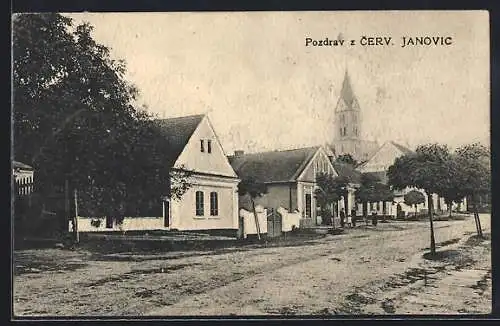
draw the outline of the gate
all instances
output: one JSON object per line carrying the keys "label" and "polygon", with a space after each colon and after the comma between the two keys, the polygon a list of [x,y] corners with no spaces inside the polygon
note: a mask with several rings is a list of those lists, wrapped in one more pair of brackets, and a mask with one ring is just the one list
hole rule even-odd
{"label": "gate", "polygon": [[271,208],[269,210],[268,208],[267,221],[267,236],[270,237],[277,237],[281,236],[282,232],[282,216],[275,209]]}

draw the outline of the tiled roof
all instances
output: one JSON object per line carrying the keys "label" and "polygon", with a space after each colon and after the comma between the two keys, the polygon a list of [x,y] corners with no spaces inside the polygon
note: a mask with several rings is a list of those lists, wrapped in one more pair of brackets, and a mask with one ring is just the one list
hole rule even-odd
{"label": "tiled roof", "polygon": [[406,155],[406,154],[410,154],[414,152],[413,151],[405,146],[399,144],[393,141],[391,141],[392,144],[402,152]]}
{"label": "tiled roof", "polygon": [[174,164],[177,159],[187,144],[191,136],[204,117],[204,115],[191,115],[193,116],[178,117],[174,118],[160,119],[154,120],[160,128],[162,135],[167,138],[169,155],[171,155],[170,164]]}
{"label": "tiled roof", "polygon": [[243,179],[248,177],[252,177],[258,182],[283,182],[296,181],[299,176],[313,156],[318,151],[319,146],[314,147],[310,147],[290,150],[252,153],[229,157],[230,162],[233,168],[239,177]]}
{"label": "tiled roof", "polygon": [[332,163],[333,165],[335,170],[339,176],[343,176],[347,177],[350,181],[351,183],[355,183],[359,184],[361,180],[361,173],[355,169],[352,165],[346,163],[338,162],[334,162]]}
{"label": "tiled roof", "polygon": [[15,161],[13,161],[12,164],[13,168],[16,168],[29,170],[33,170],[34,169],[30,166],[21,162]]}

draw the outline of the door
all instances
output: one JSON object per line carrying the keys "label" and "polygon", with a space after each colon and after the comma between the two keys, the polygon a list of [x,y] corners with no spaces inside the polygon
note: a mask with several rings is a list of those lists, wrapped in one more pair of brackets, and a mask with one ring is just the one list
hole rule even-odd
{"label": "door", "polygon": [[164,227],[170,227],[170,201],[164,201],[163,203],[164,213],[163,211],[164,221]]}
{"label": "door", "polygon": [[309,193],[305,195],[305,210],[306,218],[312,218],[312,197]]}

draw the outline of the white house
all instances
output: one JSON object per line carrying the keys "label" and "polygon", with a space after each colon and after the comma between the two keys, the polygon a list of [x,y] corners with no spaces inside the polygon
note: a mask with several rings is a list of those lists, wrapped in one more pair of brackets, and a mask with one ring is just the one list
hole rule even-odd
{"label": "white house", "polygon": [[196,115],[183,117],[158,120],[165,137],[169,139],[172,145],[173,163],[172,168],[177,169],[183,168],[195,172],[187,179],[190,186],[180,200],[165,198],[163,204],[163,216],[165,228],[181,230],[238,229],[238,199],[237,188],[239,180],[230,164],[212,125],[207,115]]}
{"label": "white house", "polygon": [[12,161],[12,175],[16,184],[18,193],[20,195],[25,195],[30,194],[33,190],[34,175],[34,171],[32,167],[26,164],[16,161]]}
{"label": "white house", "polygon": [[98,227],[92,226],[91,221],[97,218],[80,218],[78,227],[80,231],[154,230],[178,230],[182,231],[203,230],[221,230],[236,234],[238,227],[238,198],[237,187],[239,180],[230,164],[211,123],[207,115],[195,115],[191,116],[155,120],[163,135],[168,140],[170,159],[165,164],[170,169],[184,169],[192,172],[187,179],[189,187],[180,199],[170,198],[159,192],[158,197],[163,196],[162,208],[162,216],[144,217],[126,217],[121,227],[114,224],[111,228],[106,228],[102,222]]}

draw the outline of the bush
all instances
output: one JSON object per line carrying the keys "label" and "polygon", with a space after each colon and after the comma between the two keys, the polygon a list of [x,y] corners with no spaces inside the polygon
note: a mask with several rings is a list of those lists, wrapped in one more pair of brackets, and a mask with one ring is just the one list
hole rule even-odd
{"label": "bush", "polygon": [[96,227],[94,228],[99,228],[101,225],[101,220],[99,219],[92,219],[90,222],[91,226]]}

